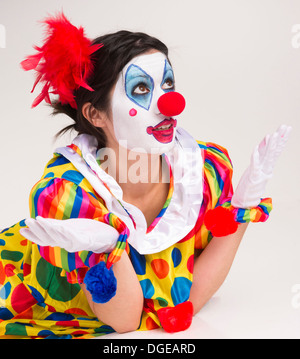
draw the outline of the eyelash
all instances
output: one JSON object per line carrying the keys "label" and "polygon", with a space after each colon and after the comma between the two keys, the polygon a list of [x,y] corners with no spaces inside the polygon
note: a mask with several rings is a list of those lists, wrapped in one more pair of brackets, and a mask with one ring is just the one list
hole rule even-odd
{"label": "eyelash", "polygon": [[[134,87],[132,91],[132,95],[137,95],[141,96],[139,95],[144,95],[150,92],[148,85],[145,83],[142,82],[140,83]],[[135,93],[136,89],[140,87],[140,86],[144,86],[147,90],[148,88],[148,92],[141,94]]]}
{"label": "eyelash", "polygon": [[[141,96],[148,94],[150,91],[150,90],[147,84],[142,82],[140,83],[136,86],[134,87],[132,91],[132,95],[136,95]],[[144,93],[139,94],[134,92],[136,91],[136,89],[140,87],[141,86],[145,87],[148,91]],[[168,78],[164,81],[163,85],[164,84],[169,81],[172,83],[172,86],[166,90],[169,90],[174,89],[174,83],[173,79],[169,78]]]}
{"label": "eyelash", "polygon": [[173,89],[174,87],[174,80],[171,78],[167,78],[163,83],[163,85],[169,81],[173,84],[172,85],[169,89]]}

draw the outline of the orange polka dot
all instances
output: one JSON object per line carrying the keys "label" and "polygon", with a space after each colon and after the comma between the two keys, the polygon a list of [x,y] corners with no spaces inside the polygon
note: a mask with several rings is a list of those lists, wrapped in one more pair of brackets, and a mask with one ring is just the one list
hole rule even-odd
{"label": "orange polka dot", "polygon": [[162,259],[154,259],[153,261],[152,259],[151,265],[152,269],[158,278],[161,279],[165,278],[168,275],[169,271],[169,265],[166,260]]}
{"label": "orange polka dot", "polygon": [[147,330],[150,330],[159,328],[159,325],[150,317],[149,316],[146,320],[146,326]]}
{"label": "orange polka dot", "polygon": [[15,316],[14,319],[32,319],[33,317],[33,312],[32,308],[29,308],[29,309]]}
{"label": "orange polka dot", "polygon": [[23,240],[20,242],[20,245],[25,246],[27,245],[27,239]]}

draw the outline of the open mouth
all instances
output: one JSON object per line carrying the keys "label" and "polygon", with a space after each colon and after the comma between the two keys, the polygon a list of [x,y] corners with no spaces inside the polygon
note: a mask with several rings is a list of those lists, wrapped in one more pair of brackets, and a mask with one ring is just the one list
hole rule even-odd
{"label": "open mouth", "polygon": [[168,143],[172,141],[174,132],[174,129],[177,125],[177,120],[175,119],[169,118],[171,119],[165,119],[153,127],[151,126],[147,127],[147,133],[154,136],[156,140],[162,143]]}

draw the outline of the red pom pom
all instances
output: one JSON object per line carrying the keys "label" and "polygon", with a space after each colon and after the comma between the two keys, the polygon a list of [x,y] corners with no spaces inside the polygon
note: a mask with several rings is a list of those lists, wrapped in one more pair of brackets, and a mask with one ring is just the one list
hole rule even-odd
{"label": "red pom pom", "polygon": [[170,117],[178,115],[184,110],[185,106],[185,100],[183,96],[180,93],[176,92],[168,92],[161,96],[158,100],[157,105],[160,112],[164,115],[168,117]]}
{"label": "red pom pom", "polygon": [[174,307],[167,307],[159,309],[157,312],[160,322],[162,326],[166,332],[171,333],[177,332],[185,330],[189,328],[192,322],[193,312],[193,307],[192,302],[188,301],[177,305]]}
{"label": "red pom pom", "polygon": [[59,98],[62,104],[69,104],[74,108],[78,108],[74,99],[73,91],[77,89],[81,86],[93,92],[93,90],[86,81],[93,71],[93,66],[90,55],[104,45],[92,45],[91,41],[84,35],[84,31],[82,27],[77,28],[71,24],[62,12],[55,17],[51,17],[42,22],[47,25],[46,36],[43,47],[33,46],[39,52],[28,57],[20,63],[24,70],[36,70],[37,76],[31,93],[39,82],[45,83],[42,91],[32,104],[32,107],[37,106],[43,99],[50,104],[49,92],[59,95]]}
{"label": "red pom pom", "polygon": [[223,207],[220,206],[208,211],[204,218],[204,223],[208,230],[210,230],[213,236],[220,237],[235,233],[238,227],[238,223],[235,221],[233,212]]}

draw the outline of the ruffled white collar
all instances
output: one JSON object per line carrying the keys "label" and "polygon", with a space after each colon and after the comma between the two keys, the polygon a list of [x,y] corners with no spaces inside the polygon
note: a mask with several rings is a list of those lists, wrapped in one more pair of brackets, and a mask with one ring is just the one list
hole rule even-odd
{"label": "ruffled white collar", "polygon": [[[141,254],[148,254],[160,252],[181,240],[192,230],[198,217],[203,198],[203,160],[200,148],[194,138],[179,126],[176,133],[176,140],[173,149],[165,154],[168,159],[173,173],[174,187],[173,195],[165,212],[152,230],[148,234],[146,220],[142,212],[135,206],[123,200],[123,192],[121,188],[114,178],[105,172],[98,164],[96,160],[97,156],[97,141],[95,137],[84,134],[79,135],[72,141],[81,151],[82,157],[69,147],[56,148],[56,152],[66,157],[87,180],[98,194],[105,201],[107,208],[125,222],[130,231],[128,242]],[[130,216],[132,216],[136,225],[136,229]]]}

